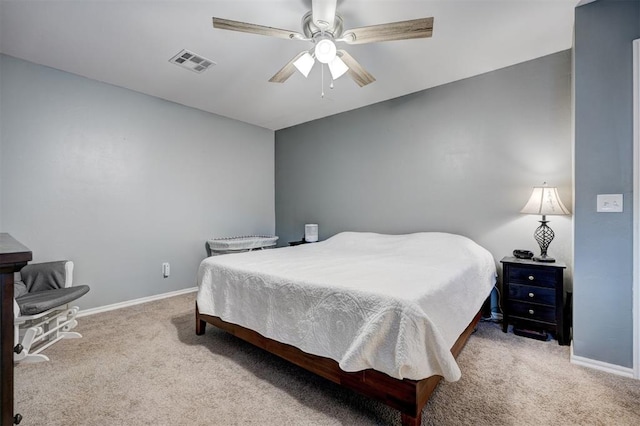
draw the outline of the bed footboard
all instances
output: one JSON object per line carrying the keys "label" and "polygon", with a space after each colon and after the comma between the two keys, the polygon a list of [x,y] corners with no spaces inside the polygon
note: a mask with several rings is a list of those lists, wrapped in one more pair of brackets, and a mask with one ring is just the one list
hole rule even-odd
{"label": "bed footboard", "polygon": [[[346,372],[340,369],[338,363],[331,359],[306,353],[296,347],[267,338],[252,330],[224,321],[218,317],[200,314],[196,302],[196,335],[205,334],[206,322],[307,370],[342,386],[374,399],[400,411],[403,426],[419,426],[421,422],[422,409],[442,378],[441,376],[432,376],[418,381],[405,379],[399,380],[380,372],[371,369],[357,372]],[[452,354],[457,357],[480,319],[479,312],[457,340],[451,349]]]}

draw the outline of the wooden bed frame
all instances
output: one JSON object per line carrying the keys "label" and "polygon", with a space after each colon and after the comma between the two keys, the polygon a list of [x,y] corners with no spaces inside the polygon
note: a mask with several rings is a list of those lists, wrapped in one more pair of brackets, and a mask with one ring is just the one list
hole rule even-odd
{"label": "wooden bed frame", "polygon": [[[396,379],[372,369],[356,372],[346,372],[341,370],[337,362],[331,359],[306,353],[296,347],[267,338],[256,332],[238,325],[223,321],[218,317],[200,314],[196,302],[196,335],[204,335],[207,322],[277,356],[344,387],[355,391],[401,411],[402,426],[417,426],[421,424],[422,409],[442,377],[437,375],[420,380]],[[478,313],[456,341],[451,349],[452,354],[457,357],[482,316]]]}

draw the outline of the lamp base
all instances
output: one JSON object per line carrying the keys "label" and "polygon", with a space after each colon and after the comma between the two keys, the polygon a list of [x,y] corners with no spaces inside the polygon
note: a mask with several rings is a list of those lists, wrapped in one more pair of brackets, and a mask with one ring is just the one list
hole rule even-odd
{"label": "lamp base", "polygon": [[547,226],[548,221],[546,220],[546,216],[542,215],[541,225],[536,229],[534,233],[534,237],[540,246],[541,252],[540,256],[532,257],[534,261],[545,263],[551,263],[556,262],[554,258],[547,256],[547,249],[549,245],[553,239],[555,234],[551,228]]}
{"label": "lamp base", "polygon": [[546,255],[547,254],[543,254],[543,255],[533,257],[532,260],[539,262],[546,263],[552,263],[556,262],[556,259]]}

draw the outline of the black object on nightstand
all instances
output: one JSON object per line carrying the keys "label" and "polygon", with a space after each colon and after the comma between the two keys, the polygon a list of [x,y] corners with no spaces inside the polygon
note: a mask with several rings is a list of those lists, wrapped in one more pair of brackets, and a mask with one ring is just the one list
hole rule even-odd
{"label": "black object on nightstand", "polygon": [[554,334],[560,345],[567,345],[569,341],[569,325],[564,310],[564,293],[563,273],[566,266],[563,262],[545,263],[511,257],[505,257],[500,261],[503,265],[503,332],[507,333],[509,324],[514,325],[514,333],[528,337],[546,340],[546,332],[550,331]]}

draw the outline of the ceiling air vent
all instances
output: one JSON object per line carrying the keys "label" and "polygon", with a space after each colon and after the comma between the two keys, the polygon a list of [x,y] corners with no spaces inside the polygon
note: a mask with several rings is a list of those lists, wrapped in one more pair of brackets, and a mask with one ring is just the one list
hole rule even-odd
{"label": "ceiling air vent", "polygon": [[211,66],[217,64],[212,61],[194,53],[187,50],[183,50],[170,59],[170,63],[171,62],[185,68],[197,73],[202,73]]}

